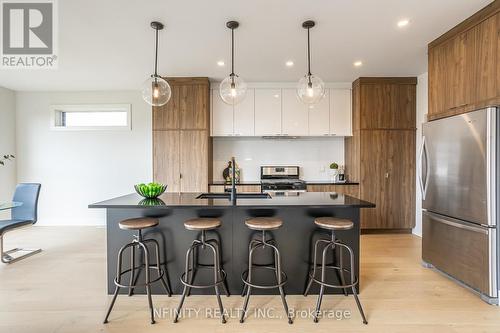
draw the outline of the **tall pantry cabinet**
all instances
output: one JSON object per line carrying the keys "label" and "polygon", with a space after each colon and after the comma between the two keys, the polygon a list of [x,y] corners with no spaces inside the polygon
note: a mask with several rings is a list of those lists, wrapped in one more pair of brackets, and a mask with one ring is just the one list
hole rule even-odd
{"label": "tall pantry cabinet", "polygon": [[353,84],[353,136],[345,138],[346,173],[349,180],[359,182],[360,198],[375,203],[377,208],[361,210],[361,228],[366,229],[395,229],[408,231],[415,226],[416,124],[416,87],[417,79],[413,77],[381,78],[369,78],[363,77],[356,80]]}
{"label": "tall pantry cabinet", "polygon": [[168,184],[167,192],[208,192],[208,184],[212,176],[212,143],[210,135],[210,88],[208,78],[167,78],[172,90],[171,98],[168,103],[160,107],[153,107],[153,177],[156,182]]}

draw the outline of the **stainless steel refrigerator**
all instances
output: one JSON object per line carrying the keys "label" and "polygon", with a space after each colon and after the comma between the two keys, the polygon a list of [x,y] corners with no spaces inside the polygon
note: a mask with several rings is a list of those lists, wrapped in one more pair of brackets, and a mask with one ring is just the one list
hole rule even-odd
{"label": "stainless steel refrigerator", "polygon": [[492,107],[423,124],[422,146],[420,150],[420,185],[422,192],[422,258],[425,264],[436,268],[462,284],[476,291],[482,299],[491,304],[498,304],[499,268],[498,218],[497,209],[499,205],[498,185],[499,167],[497,160],[500,144],[498,136],[500,120],[497,108]]}

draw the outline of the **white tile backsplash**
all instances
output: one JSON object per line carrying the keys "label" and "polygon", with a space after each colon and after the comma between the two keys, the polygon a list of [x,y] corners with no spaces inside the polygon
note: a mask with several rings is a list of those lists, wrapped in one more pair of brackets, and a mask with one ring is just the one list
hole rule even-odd
{"label": "white tile backsplash", "polygon": [[222,180],[222,172],[233,155],[241,170],[241,181],[253,181],[260,180],[260,165],[300,165],[300,177],[305,180],[330,180],[329,166],[332,161],[344,166],[344,137],[282,139],[269,139],[250,137],[224,138],[218,137],[213,139],[213,180]]}

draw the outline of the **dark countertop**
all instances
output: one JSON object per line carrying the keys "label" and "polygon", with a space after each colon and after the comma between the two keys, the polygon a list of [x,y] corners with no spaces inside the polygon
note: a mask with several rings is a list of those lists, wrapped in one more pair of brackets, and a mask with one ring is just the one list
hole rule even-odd
{"label": "dark countertop", "polygon": [[[317,181],[305,181],[306,185],[359,185],[359,182],[349,182],[351,181],[343,182],[337,182],[326,180],[321,180]],[[241,185],[261,185],[261,181],[243,181],[235,185]],[[231,183],[228,183],[224,181],[213,181],[208,183],[210,184],[208,185],[231,185]]]}
{"label": "dark countertop", "polygon": [[[134,193],[92,204],[87,207],[92,208],[160,208],[205,207],[232,207],[231,201],[225,199],[195,199],[201,193],[165,193],[158,198],[161,200],[146,200],[137,194]],[[376,207],[373,203],[367,202],[347,195],[323,192],[308,192],[302,193],[298,196],[276,196],[269,199],[249,199],[239,198],[235,207],[284,207],[288,206],[299,207],[346,207],[369,208]]]}

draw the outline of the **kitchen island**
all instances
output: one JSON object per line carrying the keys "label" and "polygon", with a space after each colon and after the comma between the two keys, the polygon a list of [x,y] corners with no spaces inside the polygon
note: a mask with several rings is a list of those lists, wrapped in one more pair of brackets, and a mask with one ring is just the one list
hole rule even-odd
{"label": "kitchen island", "polygon": [[[312,257],[311,250],[315,241],[320,237],[330,237],[328,232],[315,227],[314,217],[329,216],[351,219],[354,223],[354,229],[338,232],[337,237],[351,247],[355,254],[355,271],[359,278],[360,209],[375,207],[374,204],[349,196],[335,193],[308,192],[293,196],[274,196],[268,199],[239,198],[234,206],[228,199],[198,199],[199,193],[166,193],[155,200],[145,199],[134,193],[89,205],[89,208],[106,208],[107,249],[107,277],[108,293],[112,293],[114,289],[113,281],[116,271],[117,254],[121,247],[132,240],[133,232],[119,229],[118,222],[127,218],[142,217],[156,217],[161,221],[157,227],[145,230],[143,238],[154,238],[159,242],[161,249],[161,262],[166,266],[170,283],[175,294],[180,294],[183,287],[179,279],[184,269],[186,251],[197,236],[197,232],[186,230],[183,224],[185,220],[198,217],[217,217],[223,222],[221,227],[207,233],[207,237],[219,239],[221,247],[223,268],[227,274],[227,281],[231,295],[241,293],[243,286],[240,275],[247,267],[249,241],[256,232],[246,228],[244,221],[251,217],[271,216],[281,218],[284,224],[281,228],[270,233],[276,241],[281,253],[283,271],[289,276],[285,289],[286,294],[303,294]],[[264,264],[272,262],[271,253],[263,252],[255,256],[258,263]],[[256,281],[268,282],[275,277],[267,272],[255,275]],[[209,270],[201,270],[196,279],[208,282],[212,276]],[[153,293],[164,294],[160,285],[155,284],[152,288]],[[192,293],[213,294],[213,289],[200,289]],[[256,293],[274,293],[278,290],[255,290]],[[209,263],[200,252],[199,263]],[[312,293],[318,292],[318,285],[313,285]],[[327,290],[341,294],[342,290]],[[130,261],[125,256],[124,265]],[[136,293],[145,292],[137,288]],[[139,277],[144,280],[144,273]]]}

